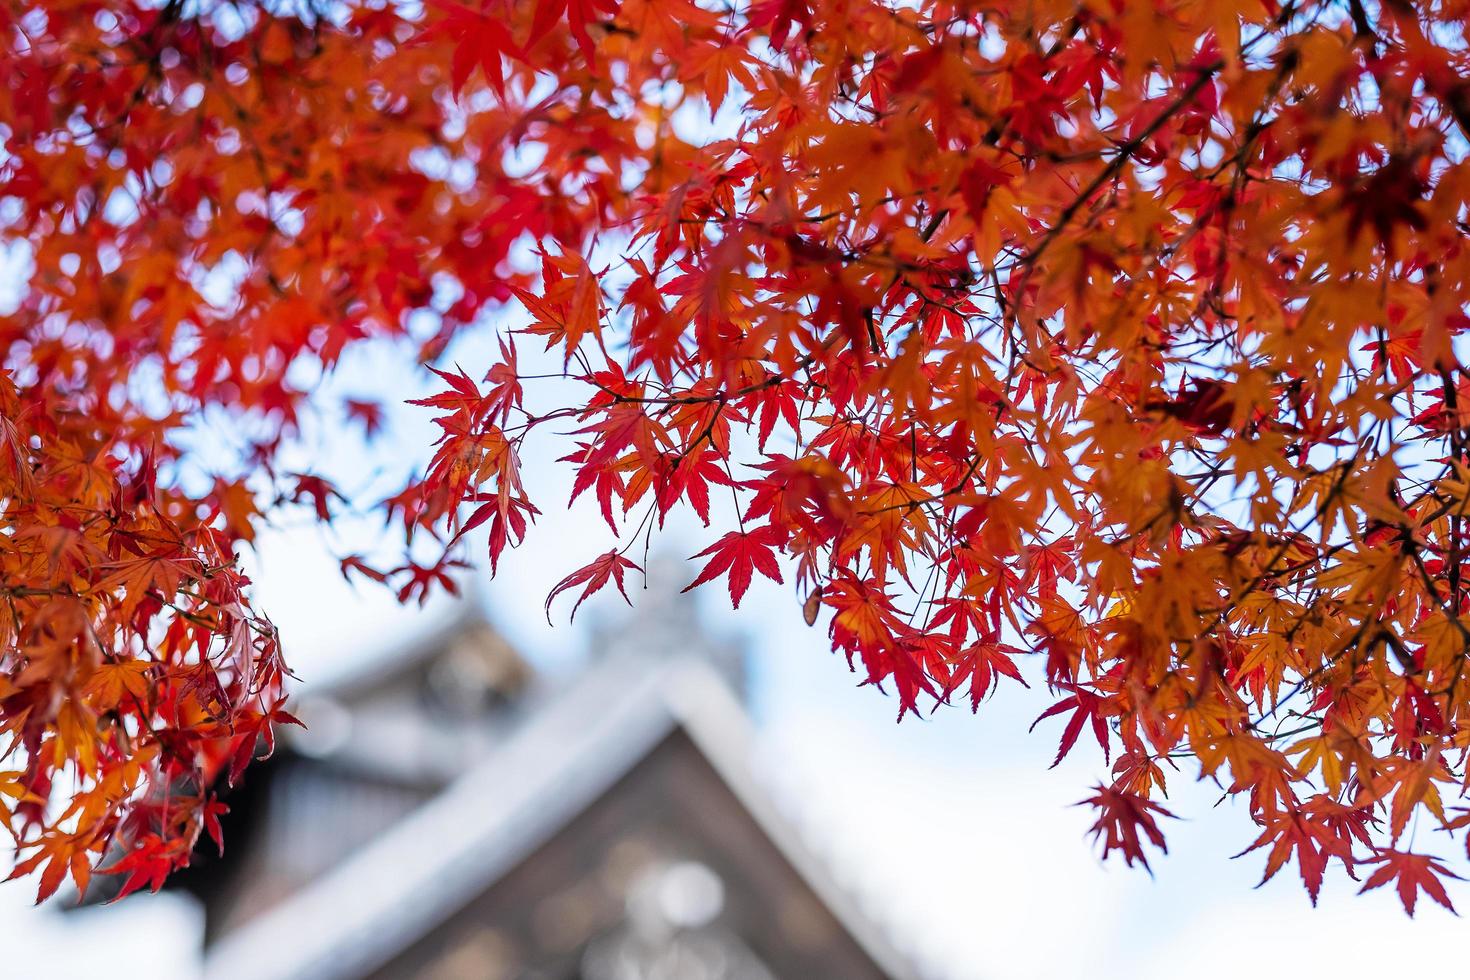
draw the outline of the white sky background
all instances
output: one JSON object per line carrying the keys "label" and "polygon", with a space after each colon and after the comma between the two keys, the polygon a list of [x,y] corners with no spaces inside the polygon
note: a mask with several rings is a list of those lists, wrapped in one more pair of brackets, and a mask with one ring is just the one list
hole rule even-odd
{"label": "white sky background", "polygon": [[[1334,871],[1314,912],[1292,869],[1256,891],[1264,859],[1260,852],[1229,860],[1255,837],[1243,812],[1187,770],[1170,777],[1169,855],[1153,859],[1154,875],[1100,859],[1087,837],[1090,809],[1072,806],[1108,771],[1086,733],[1067,762],[1048,772],[1065,719],[1048,719],[1029,737],[1025,728],[1054,698],[1006,682],[976,717],[961,705],[895,726],[896,699],[862,687],[826,643],[825,622],[806,628],[793,590],[758,578],[736,614],[719,583],[684,597],[705,610],[712,629],[742,633],[752,643],[753,705],[765,780],[810,846],[906,953],[936,978],[1168,977],[1311,976],[1462,969],[1466,925],[1422,897],[1417,921],[1406,918],[1389,888],[1355,898],[1356,885]],[[403,608],[376,586],[346,587],[331,554],[371,547],[382,536],[377,520],[326,532],[305,522],[265,534],[254,558],[258,602],[283,630],[288,658],[306,684],[432,626],[446,605]],[[589,497],[567,512],[570,466],[550,463],[569,443],[542,435],[524,459],[528,488],[544,515],[523,547],[505,556],[497,580],[478,568],[472,577],[494,621],[530,658],[549,671],[570,671],[585,651],[590,626],[622,613],[615,593],[590,601],[572,627],[565,621],[572,599],[563,596],[548,628],[540,607],[555,581],[611,546],[612,538]],[[141,896],[111,907],[67,914],[29,908],[34,882],[0,885],[0,942],[13,975],[188,978],[197,972],[200,916],[184,898]],[[357,486],[383,467],[396,471],[425,459],[433,433],[428,412],[396,404],[433,387],[406,351],[361,350],[322,390],[325,398],[371,395],[390,403],[389,432],[369,453],[329,418],[321,432],[309,433],[295,463]],[[447,358],[478,379],[489,362],[493,334],[486,328],[456,343]],[[664,536],[665,551],[691,556],[724,532],[717,528],[680,524]],[[1421,828],[1414,847],[1444,853],[1449,842]],[[522,371],[539,373],[534,342],[522,343]],[[1451,883],[1451,897],[1470,910],[1470,889]],[[700,566],[690,563],[669,586],[683,587]]]}

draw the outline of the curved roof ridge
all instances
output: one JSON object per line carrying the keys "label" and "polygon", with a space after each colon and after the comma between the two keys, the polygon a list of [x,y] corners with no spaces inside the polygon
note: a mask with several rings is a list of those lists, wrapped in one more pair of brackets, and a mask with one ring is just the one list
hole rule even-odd
{"label": "curved roof ridge", "polygon": [[696,659],[631,655],[598,661],[508,737],[504,746],[344,863],[273,908],[221,938],[207,954],[203,975],[221,980],[327,980],[359,976],[388,961],[539,848],[600,797],[675,730],[683,730],[779,851],[866,953],[895,980],[911,980],[917,974],[827,871],[758,785],[750,765],[752,735],[747,717],[717,671]]}

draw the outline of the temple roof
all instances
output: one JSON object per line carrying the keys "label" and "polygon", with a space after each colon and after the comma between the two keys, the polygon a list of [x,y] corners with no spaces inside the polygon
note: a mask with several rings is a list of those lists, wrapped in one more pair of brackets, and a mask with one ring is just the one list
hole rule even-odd
{"label": "temple roof", "polygon": [[911,978],[916,973],[845,891],[839,889],[755,782],[751,769],[752,741],[747,719],[725,680],[703,658],[655,656],[631,651],[600,659],[532,714],[493,752],[417,810],[298,893],[220,938],[208,952],[204,975],[222,980],[274,980],[360,977],[377,969],[475,899],[597,802],[674,733],[686,736],[770,842],[869,958],[890,978]]}

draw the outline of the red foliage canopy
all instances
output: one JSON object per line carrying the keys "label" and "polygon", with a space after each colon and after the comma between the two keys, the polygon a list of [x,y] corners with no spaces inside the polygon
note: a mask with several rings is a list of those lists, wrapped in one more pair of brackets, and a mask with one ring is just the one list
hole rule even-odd
{"label": "red foliage canopy", "polygon": [[[1375,866],[1365,888],[1395,880],[1410,912],[1419,891],[1448,906],[1449,866],[1404,837],[1415,815],[1462,838],[1470,733],[1470,594],[1463,576],[1470,488],[1467,320],[1470,97],[1465,1],[1214,0],[764,1],[727,7],[682,0],[434,0],[421,15],[387,4],[4,2],[0,4],[0,239],[35,265],[17,306],[0,318],[0,492],[6,527],[0,557],[0,729],[12,739],[4,820],[46,893],[119,847],[133,888],[182,863],[219,808],[210,791],[284,715],[276,638],[233,563],[265,513],[296,501],[331,521],[336,489],[275,465],[307,397],[300,366],[332,367],[351,343],[406,335],[409,316],[428,310],[441,326],[423,360],[493,303],[525,310],[481,380],[455,369],[428,400],[443,433],[428,471],[382,505],[392,523],[444,547],[386,569],[352,556],[343,564],[415,598],[445,582],[468,530],[485,528],[493,568],[540,513],[519,478],[522,454],[560,450],[622,543],[566,577],[556,591],[623,587],[634,549],[680,508],[715,526],[695,584],[724,578],[737,605],[756,572],[781,582],[783,554],[809,622],[828,612],[832,642],[867,680],[892,686],[903,712],[1033,675],[1057,691],[1063,756],[1087,734],[1114,768],[1093,799],[1103,846],[1142,861],[1144,841],[1162,846],[1164,763],[1184,757],[1247,803],[1271,875],[1293,860],[1314,899],[1329,863]],[[587,395],[546,414],[528,411],[515,343],[543,342]],[[228,466],[204,467],[184,452],[182,434],[212,412],[232,419],[241,439]],[[344,412],[372,430],[381,408],[355,401]]]}

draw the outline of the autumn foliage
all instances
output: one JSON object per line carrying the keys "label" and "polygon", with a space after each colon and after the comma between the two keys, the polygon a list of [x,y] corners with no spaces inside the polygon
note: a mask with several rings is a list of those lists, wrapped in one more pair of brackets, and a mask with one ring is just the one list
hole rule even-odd
{"label": "autumn foliage", "polygon": [[[379,506],[413,544],[397,567],[347,555],[343,571],[387,583],[406,602],[446,583],[471,531],[487,537],[492,568],[561,500],[530,500],[519,472],[523,457],[561,458],[620,540],[612,552],[571,557],[549,611],[636,577],[647,540],[678,510],[710,528],[691,582],[724,584],[738,606],[757,576],[785,583],[862,678],[895,694],[899,714],[983,699],[1029,678],[1056,696],[1036,727],[1112,766],[1091,798],[1100,845],[1141,864],[1166,835],[1165,773],[1214,780],[1257,825],[1240,839],[1272,876],[1290,864],[1315,900],[1328,868],[1445,905],[1466,835],[1470,740],[1470,318],[1470,64],[1464,0],[882,2],[878,0],[485,0],[481,3],[3,1],[0,5],[0,240],[26,251],[35,271],[0,325],[6,358],[1,390],[0,731],[9,739],[2,814],[43,894],[99,865],[155,887],[218,815],[214,787],[243,766],[285,714],[277,639],[234,563],[264,516],[295,505],[331,521],[340,495],[320,477],[277,466],[317,377],[355,343],[407,335],[410,316],[429,311],[440,328],[419,350],[443,383],[420,404],[443,430],[427,472]],[[446,341],[490,307],[514,310],[497,362],[464,369],[437,361]],[[516,352],[547,348],[583,396],[539,409]],[[208,417],[227,418],[239,439],[226,466],[195,463],[186,436]],[[372,430],[382,408],[353,401],[344,416]]]}

